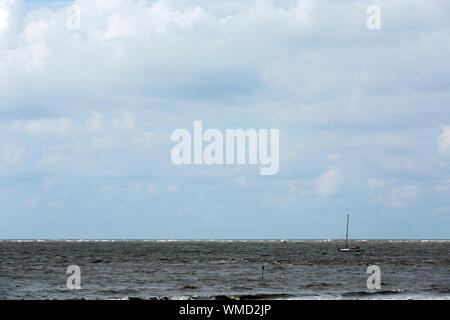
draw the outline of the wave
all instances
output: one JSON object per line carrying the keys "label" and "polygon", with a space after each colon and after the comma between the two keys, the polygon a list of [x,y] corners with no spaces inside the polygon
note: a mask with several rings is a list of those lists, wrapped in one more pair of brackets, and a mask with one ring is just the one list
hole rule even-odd
{"label": "wave", "polygon": [[302,287],[307,288],[323,288],[332,286],[341,285],[339,284],[334,284],[323,282],[318,282],[316,283],[312,282],[314,283],[309,283],[302,286]]}
{"label": "wave", "polygon": [[343,297],[362,296],[384,295],[388,295],[397,294],[403,293],[403,291],[402,290],[384,290],[380,291],[359,291],[345,292],[341,294]]}
{"label": "wave", "polygon": [[186,285],[178,289],[183,290],[191,290],[198,289],[198,287],[193,285]]}
{"label": "wave", "polygon": [[123,300],[133,300],[131,299],[140,300],[263,300],[276,299],[274,300],[283,299],[288,299],[296,296],[291,294],[277,293],[261,293],[259,294],[247,294],[215,295],[208,296],[196,295],[180,295],[156,297],[147,298],[133,297],[128,296],[118,299]]}

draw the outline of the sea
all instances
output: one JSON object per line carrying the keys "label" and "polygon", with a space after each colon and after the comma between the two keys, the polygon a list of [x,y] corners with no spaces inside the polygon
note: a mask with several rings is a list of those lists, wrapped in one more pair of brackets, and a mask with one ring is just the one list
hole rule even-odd
{"label": "sea", "polygon": [[[344,245],[343,241],[331,240],[1,240],[0,245],[0,299],[56,299],[60,300],[75,299],[100,300],[121,299],[184,299],[188,300],[205,299],[364,299],[450,299],[450,240],[358,240],[351,243],[362,248],[360,253],[343,253],[336,250]],[[374,276],[379,278],[379,288],[374,288]],[[72,289],[78,280],[80,289]]]}

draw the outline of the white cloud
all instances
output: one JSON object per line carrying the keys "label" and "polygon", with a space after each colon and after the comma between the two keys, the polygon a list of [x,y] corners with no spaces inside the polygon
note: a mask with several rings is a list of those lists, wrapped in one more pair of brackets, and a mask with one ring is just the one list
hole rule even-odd
{"label": "white cloud", "polygon": [[375,179],[368,179],[367,184],[368,187],[371,188],[380,188],[384,186],[384,182],[383,180]]}
{"label": "white cloud", "polygon": [[147,184],[138,182],[133,182],[135,183],[131,183],[127,186],[126,190],[130,195],[133,200],[136,201],[150,197],[154,197],[155,196],[160,192],[160,188],[158,184],[159,183],[153,182]]}
{"label": "white cloud", "polygon": [[60,165],[63,161],[67,161],[68,159],[69,158],[59,154],[49,154],[51,155],[46,155],[41,158],[37,161],[37,165],[39,166],[48,167],[52,167]]}
{"label": "white cloud", "polygon": [[9,144],[3,147],[3,158],[6,164],[16,164],[20,162],[22,158],[26,151],[26,149],[17,144]]}
{"label": "white cloud", "polygon": [[28,61],[24,64],[28,67],[33,68],[40,68],[42,67],[44,63],[44,59],[50,54],[50,52],[47,47],[43,42],[39,42],[31,45],[27,48],[26,54]]}
{"label": "white cloud", "polygon": [[56,181],[56,179],[54,178],[47,178],[42,181],[41,185],[44,190],[48,190],[53,187]]}
{"label": "white cloud", "polygon": [[96,131],[103,129],[104,125],[103,115],[101,113],[94,111],[90,113],[90,115],[86,122],[87,122],[87,126],[89,130]]}
{"label": "white cloud", "polygon": [[[306,198],[313,196],[315,192],[314,187],[310,190],[305,189],[297,186],[298,182],[294,180],[283,180],[279,181],[279,184],[284,186],[287,187],[288,193],[291,195],[296,195],[301,197]],[[306,187],[310,187],[310,181],[306,182]],[[317,190],[317,183],[318,179],[315,179],[316,185],[315,184]]]}
{"label": "white cloud", "polygon": [[121,130],[131,130],[135,128],[136,121],[134,115],[127,111],[124,111],[121,116],[113,119],[112,121],[112,125],[117,128]]}
{"label": "white cloud", "polygon": [[37,20],[39,21],[34,21],[30,23],[24,28],[22,36],[27,43],[32,43],[36,41],[41,41],[45,40],[45,37],[48,31],[49,25],[46,21],[42,20]]}
{"label": "white cloud", "polygon": [[53,200],[49,202],[47,206],[49,208],[54,208],[52,209],[58,208],[62,208],[64,205],[64,200]]}
{"label": "white cloud", "polygon": [[180,192],[180,186],[178,185],[169,185],[167,188],[167,192],[176,193]]}
{"label": "white cloud", "polygon": [[340,158],[340,154],[338,153],[330,153],[332,154],[328,154],[327,157],[328,160],[333,161],[338,160]]}
{"label": "white cloud", "polygon": [[23,206],[26,208],[33,208],[38,206],[40,202],[40,197],[38,196],[33,196],[24,201]]}
{"label": "white cloud", "polygon": [[287,187],[289,193],[296,193],[297,191],[297,189],[295,185],[295,181],[293,180],[283,180],[279,182],[282,185]]}
{"label": "white cloud", "polygon": [[336,192],[337,188],[343,179],[342,170],[337,168],[336,168],[331,167],[328,171],[317,178],[316,185],[317,189],[317,193],[321,195],[330,195]]}
{"label": "white cloud", "polygon": [[375,199],[381,203],[395,208],[404,208],[410,204],[414,200],[419,196],[419,187],[414,185],[409,185],[411,186],[407,186],[396,188],[391,190],[390,193],[385,196],[376,196]]}
{"label": "white cloud", "polygon": [[437,140],[438,146],[438,150],[439,154],[443,156],[447,156],[450,155],[450,126],[444,126],[443,128],[443,132],[439,135]]}
{"label": "white cloud", "polygon": [[106,29],[104,33],[104,39],[114,39],[124,37],[130,37],[135,35],[136,29],[137,19],[132,17],[123,17],[118,14],[113,14],[107,18],[106,23]]}
{"label": "white cloud", "polygon": [[105,144],[105,139],[97,137],[92,139],[92,147],[95,149],[100,149],[104,147],[106,143]]}
{"label": "white cloud", "polygon": [[24,2],[21,0],[0,0],[0,48],[8,48],[14,45],[14,39],[20,31],[21,21],[23,17],[24,11]]}
{"label": "white cloud", "polygon": [[236,176],[238,177],[233,178],[233,182],[241,186],[245,186],[247,184],[247,180],[246,178],[241,176]]}
{"label": "white cloud", "polygon": [[[303,105],[320,95],[325,99],[351,93],[341,85],[342,80],[360,96],[365,93],[365,89],[393,85],[393,90],[406,84],[401,78],[411,72],[410,66],[426,62],[431,74],[443,69],[437,74],[443,74],[448,66],[443,50],[432,50],[434,64],[430,64],[430,57],[419,53],[422,46],[444,46],[450,38],[445,32],[445,26],[438,25],[440,19],[425,19],[432,15],[442,18],[449,4],[441,3],[430,9],[428,2],[418,0],[408,20],[401,14],[409,5],[401,0],[399,5],[388,3],[383,5],[393,16],[398,14],[403,27],[418,21],[428,27],[430,23],[434,28],[432,33],[421,33],[420,46],[414,33],[404,35],[402,28],[385,30],[384,37],[373,39],[364,26],[365,11],[362,4],[355,2],[336,4],[331,1],[296,1],[283,6],[274,1],[254,1],[229,5],[231,9],[223,10],[224,5],[212,4],[208,1],[195,2],[196,6],[184,1],[136,1],[120,0],[100,1],[78,0],[73,3],[81,9],[81,30],[66,29],[67,8],[30,11],[25,14],[11,14],[16,6],[7,5],[4,9],[19,28],[16,33],[14,49],[0,51],[0,76],[0,93],[12,96],[25,85],[34,86],[30,98],[48,94],[51,87],[55,95],[69,93],[100,95],[105,92],[112,92],[122,96],[150,95],[168,98],[178,96],[201,97],[222,94],[228,95],[286,93],[282,100],[296,96]],[[331,114],[321,108],[301,117],[306,123],[311,118],[329,123]],[[412,44],[418,52],[405,59],[404,53]],[[348,113],[340,108],[338,116],[344,117]],[[402,43],[391,41],[399,38],[399,32],[402,36]],[[378,45],[384,38],[388,47]],[[413,79],[429,79],[424,75]],[[27,65],[37,70],[25,70]],[[392,44],[406,46],[399,49]]]}
{"label": "white cloud", "polygon": [[135,143],[140,147],[146,147],[159,136],[158,135],[156,132],[146,131],[145,131],[136,136],[133,137]]}
{"label": "white cloud", "polygon": [[159,188],[158,184],[153,182],[154,183],[149,183],[147,186],[147,191],[148,195],[153,196],[158,194],[159,192]]}
{"label": "white cloud", "polygon": [[3,9],[3,2],[1,3],[0,12],[0,32],[8,27],[8,20],[7,20],[9,16],[9,12],[7,10]]}
{"label": "white cloud", "polygon": [[12,127],[13,130],[21,130],[29,134],[51,134],[66,135],[72,132],[73,124],[71,120],[67,118],[59,118],[57,119],[48,119],[26,120],[18,121],[13,124]]}

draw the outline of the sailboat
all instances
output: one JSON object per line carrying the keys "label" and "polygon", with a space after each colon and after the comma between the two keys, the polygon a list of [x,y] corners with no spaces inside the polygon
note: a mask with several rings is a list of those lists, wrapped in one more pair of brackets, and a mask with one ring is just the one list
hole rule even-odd
{"label": "sailboat", "polygon": [[338,251],[343,252],[359,252],[360,250],[360,248],[356,246],[351,246],[349,245],[348,236],[349,218],[349,213],[347,216],[347,220],[346,237],[346,244],[344,248],[339,248]]}

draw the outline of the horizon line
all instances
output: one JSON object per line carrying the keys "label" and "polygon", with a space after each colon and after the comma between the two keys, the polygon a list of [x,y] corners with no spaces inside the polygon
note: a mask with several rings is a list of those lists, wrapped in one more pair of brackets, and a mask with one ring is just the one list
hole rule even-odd
{"label": "horizon line", "polygon": [[[339,238],[290,238],[171,238],[173,239],[165,238],[2,238],[0,241],[15,241],[19,240],[32,241],[81,241],[79,240],[88,241],[112,241],[110,240],[119,241],[345,241],[345,239]],[[450,241],[450,238],[370,238],[364,239],[351,239],[351,241],[373,241],[382,240],[413,241],[427,240],[430,241]]]}

